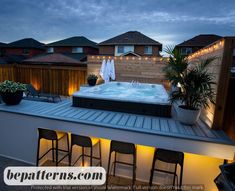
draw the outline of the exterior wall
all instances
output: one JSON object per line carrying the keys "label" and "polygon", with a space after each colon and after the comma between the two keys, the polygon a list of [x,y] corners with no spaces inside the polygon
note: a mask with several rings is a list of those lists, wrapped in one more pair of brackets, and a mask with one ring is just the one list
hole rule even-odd
{"label": "exterior wall", "polygon": [[45,50],[39,49],[29,49],[29,53],[27,54],[23,54],[23,49],[25,48],[6,48],[5,55],[24,55],[30,57],[40,54],[45,53]]}
{"label": "exterior wall", "polygon": [[[161,83],[165,85],[165,87],[168,87],[168,83],[165,79],[162,69],[165,65],[166,62],[160,57],[149,58],[145,58],[129,57],[113,57],[109,56],[110,59],[114,58],[115,60],[115,64],[116,80],[119,81],[125,81],[129,82],[133,80],[136,80],[140,82],[149,83]],[[88,74],[93,73],[97,75],[99,75],[100,67],[101,69],[101,64],[103,59],[107,59],[109,57],[97,56],[88,56],[87,65],[87,72]]]}
{"label": "exterior wall", "polygon": [[[72,53],[72,51],[73,47],[53,47],[54,49],[54,53]],[[90,47],[83,47],[83,53],[88,55],[89,54],[95,55],[98,54],[98,49]]]}
{"label": "exterior wall", "polygon": [[135,45],[134,49],[136,49],[134,51],[135,53],[140,55],[141,56],[159,56],[159,48],[156,46],[152,46],[152,54],[151,55],[149,54],[145,54],[144,51],[144,47],[146,46],[143,46]]}
{"label": "exterior wall", "polygon": [[115,46],[99,46],[99,54],[102,55],[109,55],[114,56],[115,48]]}
{"label": "exterior wall", "polygon": [[[140,55],[141,56],[159,56],[159,50],[158,46],[152,46],[152,50],[153,54],[152,55],[144,54],[144,47],[146,46],[140,45],[142,46],[138,45],[135,45],[134,47],[134,51],[135,53]],[[107,55],[114,56],[115,52],[115,46],[99,46],[99,54],[102,55]]]}

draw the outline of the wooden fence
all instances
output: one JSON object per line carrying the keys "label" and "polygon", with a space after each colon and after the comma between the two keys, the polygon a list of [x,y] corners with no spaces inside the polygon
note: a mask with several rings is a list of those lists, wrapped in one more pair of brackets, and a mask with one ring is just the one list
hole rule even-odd
{"label": "wooden fence", "polygon": [[198,60],[202,60],[207,58],[214,57],[216,58],[208,69],[214,76],[216,84],[215,86],[216,96],[216,104],[211,104],[210,107],[202,112],[202,116],[207,118],[209,121],[204,120],[214,129],[225,129],[224,125],[226,120],[232,116],[231,114],[228,116],[225,115],[226,111],[226,106],[228,99],[228,94],[230,94],[229,90],[230,76],[230,72],[232,64],[233,56],[233,50],[235,46],[235,38],[230,38],[228,37],[214,43],[198,51],[189,57],[192,64],[197,64]]}
{"label": "wooden fence", "polygon": [[128,56],[130,57],[116,57],[92,56],[88,56],[87,66],[87,70],[88,74],[93,73],[98,75],[101,67],[102,60],[110,58],[115,60],[115,64],[116,80],[119,81],[125,81],[129,82],[133,80],[146,83],[161,83],[167,86],[168,84],[165,79],[164,74],[162,70],[165,65],[166,61],[161,58],[162,57],[147,58],[141,57],[143,58],[134,57]]}
{"label": "wooden fence", "polygon": [[66,96],[71,95],[75,91],[79,90],[80,86],[86,83],[86,76],[87,74],[86,69],[86,65],[82,66],[61,66],[45,65],[11,64],[6,65],[0,65],[0,81],[8,80],[12,80],[24,83],[30,83],[38,90],[42,92],[49,93],[57,94]]}

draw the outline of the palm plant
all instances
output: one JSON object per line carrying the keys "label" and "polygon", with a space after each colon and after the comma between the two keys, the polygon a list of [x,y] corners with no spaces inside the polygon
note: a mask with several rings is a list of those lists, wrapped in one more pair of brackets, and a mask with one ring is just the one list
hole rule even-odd
{"label": "palm plant", "polygon": [[215,95],[213,87],[214,83],[213,75],[208,72],[207,67],[215,58],[210,58],[200,62],[197,66],[192,67],[188,68],[189,64],[187,57],[181,55],[178,49],[173,49],[173,47],[167,47],[165,50],[166,53],[169,54],[169,59],[167,65],[163,69],[164,74],[165,72],[165,77],[170,81],[173,86],[178,86],[180,88],[171,92],[170,96],[171,102],[175,102],[180,100],[183,104],[182,108],[194,110],[200,109],[201,107],[205,108],[209,106],[209,102],[215,103],[214,99]]}
{"label": "palm plant", "polygon": [[177,86],[179,82],[180,83],[181,83],[182,77],[186,71],[188,64],[187,58],[184,56],[180,54],[179,50],[175,49],[172,47],[168,46],[167,48],[166,46],[165,52],[169,55],[169,59],[167,64],[163,69],[164,74],[165,72],[165,76],[173,86]]}
{"label": "palm plant", "polygon": [[184,105],[180,107],[187,109],[193,110],[197,110],[201,108],[202,107],[206,108],[209,107],[209,102],[215,103],[215,91],[213,87],[215,84],[214,79],[212,74],[208,72],[207,67],[216,58],[210,58],[200,62],[198,65],[185,70],[181,75],[178,81],[179,81],[180,85],[180,89],[177,91],[173,91],[170,96],[170,98],[172,102],[180,100]]}

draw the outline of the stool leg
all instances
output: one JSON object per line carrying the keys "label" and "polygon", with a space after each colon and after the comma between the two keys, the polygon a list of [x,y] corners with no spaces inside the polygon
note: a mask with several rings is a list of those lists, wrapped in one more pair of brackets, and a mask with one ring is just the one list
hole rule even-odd
{"label": "stool leg", "polygon": [[84,166],[84,147],[82,147],[82,166]]}
{"label": "stool leg", "polygon": [[100,166],[102,166],[102,162],[101,153],[101,141],[99,141],[99,154],[100,162]]}
{"label": "stool leg", "polygon": [[58,166],[58,140],[56,138],[56,166]]}
{"label": "stool leg", "polygon": [[183,172],[183,166],[182,164],[180,174],[180,178],[179,187],[180,187],[179,191],[182,191],[182,186]]}
{"label": "stool leg", "polygon": [[71,166],[72,156],[72,146],[73,148],[72,144],[71,147],[69,155],[69,166]]}
{"label": "stool leg", "polygon": [[136,177],[136,152],[133,156],[133,173],[132,186],[132,190],[134,190],[135,181]]}
{"label": "stool leg", "polygon": [[149,188],[150,186],[149,190],[151,190],[152,183],[153,179],[154,171],[156,159],[156,155],[155,157],[156,154],[154,153],[153,161],[152,164],[150,177],[149,184]]}
{"label": "stool leg", "polygon": [[175,187],[175,181],[176,175],[175,175],[177,172],[177,164],[175,164],[175,169],[174,174],[175,172],[173,180],[173,187]]}
{"label": "stool leg", "polygon": [[40,138],[38,138],[38,142],[37,153],[36,166],[40,165],[39,164],[39,159],[40,145]]}
{"label": "stool leg", "polygon": [[68,153],[68,157],[69,167],[70,165],[70,152],[69,139],[69,135],[67,133],[67,145]]}
{"label": "stool leg", "polygon": [[92,166],[93,153],[93,148],[91,146],[90,151],[90,166]]}
{"label": "stool leg", "polygon": [[55,152],[54,147],[54,140],[52,140],[52,161],[55,162],[54,153]]}
{"label": "stool leg", "polygon": [[114,176],[115,178],[116,174],[116,157],[117,153],[115,152],[114,167],[113,177]]}
{"label": "stool leg", "polygon": [[106,179],[106,191],[108,188],[108,184],[109,172],[110,168],[111,154],[111,150],[109,153],[108,166],[107,174]]}

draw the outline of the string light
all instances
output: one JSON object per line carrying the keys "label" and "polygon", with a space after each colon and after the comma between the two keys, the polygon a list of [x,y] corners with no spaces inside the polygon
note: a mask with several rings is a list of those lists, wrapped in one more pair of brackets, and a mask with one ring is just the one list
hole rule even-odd
{"label": "string light", "polygon": [[195,57],[204,55],[211,52],[215,51],[223,47],[224,45],[224,40],[222,40],[208,47],[206,47],[188,56],[188,59],[191,59]]}

